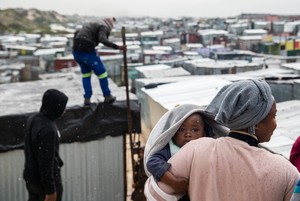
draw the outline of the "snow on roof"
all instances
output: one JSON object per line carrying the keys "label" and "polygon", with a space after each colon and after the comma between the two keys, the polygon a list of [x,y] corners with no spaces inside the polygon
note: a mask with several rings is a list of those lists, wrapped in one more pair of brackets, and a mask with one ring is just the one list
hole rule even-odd
{"label": "snow on roof", "polygon": [[39,40],[42,42],[53,42],[57,41],[66,42],[68,41],[67,37],[55,36],[47,36],[43,37]]}
{"label": "snow on roof", "polygon": [[[0,109],[0,113],[2,116],[14,114],[22,114],[27,113],[34,112],[38,111],[41,105],[41,101],[42,95],[46,90],[51,88],[58,89],[65,93],[69,98],[68,102],[67,107],[77,106],[81,106],[83,102],[83,92],[81,80],[81,74],[78,66],[76,73],[74,69],[74,71],[61,72],[57,73],[45,74],[43,75],[46,76],[43,80],[24,82],[11,83],[7,84],[1,84],[0,87],[1,94],[0,99],[1,105]],[[109,85],[111,90],[113,94],[117,96],[117,100],[123,101],[126,100],[126,94],[124,90],[120,88],[109,78]],[[102,103],[103,97],[101,90],[99,88],[99,81],[97,77],[93,75],[91,80],[95,90],[93,94],[92,101],[93,102],[99,98]],[[135,95],[131,94],[130,97],[132,99],[136,99]]]}
{"label": "snow on roof", "polygon": [[215,60],[207,58],[202,58],[204,59],[198,59],[187,61],[187,63],[189,63],[193,64],[194,67],[205,68],[224,68],[239,67],[253,66],[260,65],[257,63],[249,63],[249,61],[245,60]]}
{"label": "snow on roof", "polygon": [[155,50],[168,51],[168,52],[172,51],[172,47],[168,46],[152,46],[152,49]]}
{"label": "snow on roof", "polygon": [[37,49],[34,53],[35,56],[48,55],[56,54],[58,52],[64,52],[65,50],[65,48],[52,48],[48,49]]}
{"label": "snow on roof", "polygon": [[[117,60],[122,60],[123,62],[123,55],[119,54],[117,55],[105,55],[101,56],[102,61],[106,61]],[[129,58],[131,54],[128,54],[128,56]]]}
{"label": "snow on roof", "polygon": [[141,46],[139,45],[129,45],[128,47],[127,45],[127,50],[141,50]]}
{"label": "snow on roof", "polygon": [[240,36],[239,39],[242,40],[262,40],[262,35],[251,35],[247,36]]}
{"label": "snow on roof", "polygon": [[225,22],[228,24],[236,23],[237,21],[237,19],[236,18],[232,19],[228,18],[229,19],[225,19]]}
{"label": "snow on roof", "polygon": [[273,24],[276,25],[283,25],[287,22],[283,21],[274,21]]}
{"label": "snow on roof", "polygon": [[247,23],[236,23],[238,24],[233,24],[229,26],[232,28],[236,28],[243,27],[247,27],[250,25]]}
{"label": "snow on roof", "polygon": [[244,34],[267,34],[267,31],[263,29],[246,29],[245,31],[244,29]]}
{"label": "snow on roof", "polygon": [[194,51],[184,51],[183,54],[187,56],[197,56],[200,54],[198,52]]}
{"label": "snow on roof", "polygon": [[207,29],[206,29],[202,30],[198,30],[198,34],[201,35],[228,35],[228,31],[224,30]]}
{"label": "snow on roof", "polygon": [[31,34],[25,33],[27,34],[20,34],[20,36],[23,36],[27,38],[40,38],[41,36],[41,34]]}
{"label": "snow on roof", "polygon": [[296,70],[300,70],[300,63],[284,63],[283,62],[282,67],[293,69]]}
{"label": "snow on roof", "polygon": [[4,47],[13,49],[24,50],[34,51],[38,48],[36,47],[34,47],[25,45],[7,45]]}
{"label": "snow on roof", "polygon": [[17,36],[7,35],[3,35],[5,36],[0,36],[0,41],[4,42],[2,43],[6,43],[19,42],[17,41],[23,42],[25,41],[25,37],[23,36]]}
{"label": "snow on roof", "polygon": [[138,37],[138,33],[127,33],[125,34],[126,38],[129,37]]}
{"label": "snow on roof", "polygon": [[67,54],[69,55],[61,56],[57,57],[56,60],[69,60],[74,59],[73,55],[71,54]]}
{"label": "snow on roof", "polygon": [[157,64],[155,65],[146,65],[138,67],[136,67],[136,70],[140,71],[140,72],[152,70],[160,70],[173,68],[171,66],[163,64]]}
{"label": "snow on roof", "polygon": [[249,76],[254,77],[258,79],[261,79],[269,77],[279,77],[277,78],[288,76],[293,76],[294,74],[293,70],[288,70],[277,68],[270,68],[266,69],[262,69],[253,71],[242,72],[238,73],[239,75],[244,76]]}
{"label": "snow on roof", "polygon": [[166,77],[182,76],[186,76],[191,75],[190,72],[187,71],[181,67],[177,67],[175,68],[171,68],[156,70],[149,70],[143,71],[143,73],[144,77],[149,78]]}
{"label": "snow on roof", "polygon": [[162,54],[160,55],[167,54],[168,54],[168,52],[161,50],[145,50],[143,51],[144,55],[153,55],[158,54],[156,55]]}
{"label": "snow on roof", "polygon": [[142,89],[145,93],[149,95],[150,97],[161,105],[168,110],[179,104],[183,104],[187,103],[196,104],[204,106],[208,104],[216,94],[219,90],[223,86],[231,82],[212,76],[198,76],[193,79],[186,80],[173,83],[160,85],[155,88],[151,89]]}
{"label": "snow on roof", "polygon": [[269,22],[265,21],[255,21],[254,23],[257,25],[268,25]]}
{"label": "snow on roof", "polygon": [[141,32],[141,36],[162,36],[163,35],[163,31],[159,30],[157,31],[151,31]]}
{"label": "snow on roof", "polygon": [[103,53],[103,52],[107,53],[111,53],[115,54],[120,53],[120,50],[116,49],[104,48],[99,48],[97,45],[96,50],[98,53]]}
{"label": "snow on roof", "polygon": [[180,42],[180,39],[178,38],[170,38],[168,39],[164,39],[164,43],[173,43]]}
{"label": "snow on roof", "polygon": [[[130,46],[136,45],[140,45],[142,43],[140,41],[136,40],[134,41],[126,41],[126,45],[129,47]],[[118,46],[123,45],[123,42],[122,41],[118,41],[114,43],[118,45],[120,45]],[[100,46],[104,46],[104,45],[100,43],[102,45],[97,45]]]}
{"label": "snow on roof", "polygon": [[20,70],[24,68],[25,66],[25,64],[23,63],[19,63],[20,62],[16,63],[13,63],[4,65],[0,65],[0,70],[9,70],[7,69],[16,70]]}
{"label": "snow on roof", "polygon": [[185,46],[188,48],[199,48],[203,47],[203,44],[199,43],[187,43]]}

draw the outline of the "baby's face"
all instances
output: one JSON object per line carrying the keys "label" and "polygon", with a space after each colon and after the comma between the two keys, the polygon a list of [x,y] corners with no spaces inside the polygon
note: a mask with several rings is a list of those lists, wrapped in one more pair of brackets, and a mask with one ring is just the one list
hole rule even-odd
{"label": "baby's face", "polygon": [[201,115],[197,113],[196,113],[194,114],[193,114],[186,119],[180,127],[174,136],[173,141],[174,139],[175,144],[181,147],[190,141],[196,139],[200,138],[205,136],[204,123],[203,119]]}

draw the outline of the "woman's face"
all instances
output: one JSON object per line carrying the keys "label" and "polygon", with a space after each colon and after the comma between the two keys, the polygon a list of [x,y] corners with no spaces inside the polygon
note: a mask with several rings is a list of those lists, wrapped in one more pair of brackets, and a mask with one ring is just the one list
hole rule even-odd
{"label": "woman's face", "polygon": [[264,119],[256,125],[256,129],[255,132],[259,142],[261,143],[270,141],[272,135],[277,126],[276,119],[277,108],[276,107],[276,103],[275,100],[270,111],[266,118]]}

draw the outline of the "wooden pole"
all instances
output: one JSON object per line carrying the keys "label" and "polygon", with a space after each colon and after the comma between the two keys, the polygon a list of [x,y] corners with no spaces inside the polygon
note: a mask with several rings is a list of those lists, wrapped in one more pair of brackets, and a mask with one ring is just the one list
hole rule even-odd
{"label": "wooden pole", "polygon": [[[128,131],[130,143],[131,159],[132,167],[133,172],[134,170],[134,165],[133,148],[132,129],[132,118],[130,104],[129,90],[128,77],[127,57],[127,49],[123,51],[123,55],[124,71],[124,78],[126,90],[126,95],[127,113]],[[122,37],[123,45],[126,46],[126,32],[125,27],[122,27]],[[125,159],[125,165],[126,163],[126,157]],[[125,139],[125,143],[126,144],[126,141]],[[126,189],[127,192],[127,187]],[[125,138],[126,139],[126,135]],[[125,147],[127,146],[125,145]],[[127,184],[125,185],[127,186]],[[125,151],[126,153],[126,150]]]}

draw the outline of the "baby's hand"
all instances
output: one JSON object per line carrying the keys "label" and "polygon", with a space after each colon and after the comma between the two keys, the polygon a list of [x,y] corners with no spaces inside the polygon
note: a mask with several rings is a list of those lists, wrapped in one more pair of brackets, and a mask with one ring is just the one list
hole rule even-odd
{"label": "baby's hand", "polygon": [[176,178],[176,179],[173,184],[172,187],[175,191],[177,193],[186,193],[188,190],[188,179],[182,178]]}

